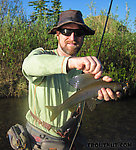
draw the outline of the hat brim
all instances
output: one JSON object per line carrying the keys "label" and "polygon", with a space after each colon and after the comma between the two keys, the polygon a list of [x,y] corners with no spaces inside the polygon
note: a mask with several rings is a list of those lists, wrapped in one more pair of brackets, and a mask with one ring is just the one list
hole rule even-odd
{"label": "hat brim", "polygon": [[73,23],[77,24],[81,26],[85,33],[85,35],[94,35],[95,33],[95,31],[90,28],[86,25],[85,24],[73,21],[70,21],[60,24],[57,26],[51,29],[48,33],[49,34],[56,34],[56,32],[58,29],[59,28],[64,25],[71,23]]}

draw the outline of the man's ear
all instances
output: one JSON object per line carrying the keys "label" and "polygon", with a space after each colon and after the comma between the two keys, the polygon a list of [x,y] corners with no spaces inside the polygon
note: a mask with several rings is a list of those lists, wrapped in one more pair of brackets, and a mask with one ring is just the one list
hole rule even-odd
{"label": "man's ear", "polygon": [[56,32],[57,40],[58,38],[58,37],[60,33],[61,32],[57,31]]}

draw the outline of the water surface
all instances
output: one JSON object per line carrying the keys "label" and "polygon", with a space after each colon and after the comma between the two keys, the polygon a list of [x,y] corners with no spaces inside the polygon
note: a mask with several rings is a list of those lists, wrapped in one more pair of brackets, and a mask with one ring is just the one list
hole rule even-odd
{"label": "water surface", "polygon": [[[104,102],[96,107],[96,109],[92,112],[91,112],[86,108],[84,113],[82,127],[82,131],[86,136],[89,140],[88,144],[89,144],[91,150],[102,150],[100,149],[109,150],[136,150],[136,98],[134,97],[128,97],[116,102]],[[28,109],[27,103],[27,99],[25,98],[23,99],[0,99],[0,149],[3,150],[12,150],[6,137],[6,133],[10,127],[11,126],[17,123],[25,125],[26,121],[25,119],[25,115]]]}

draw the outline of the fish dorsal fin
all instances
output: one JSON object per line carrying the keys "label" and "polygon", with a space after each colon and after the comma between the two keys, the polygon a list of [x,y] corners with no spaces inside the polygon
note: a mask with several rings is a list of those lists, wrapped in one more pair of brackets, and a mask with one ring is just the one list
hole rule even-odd
{"label": "fish dorsal fin", "polygon": [[80,89],[82,89],[87,86],[93,83],[98,81],[99,79],[98,80],[94,79],[94,75],[90,74],[81,74],[73,77],[72,78],[69,82],[69,84],[75,88]]}

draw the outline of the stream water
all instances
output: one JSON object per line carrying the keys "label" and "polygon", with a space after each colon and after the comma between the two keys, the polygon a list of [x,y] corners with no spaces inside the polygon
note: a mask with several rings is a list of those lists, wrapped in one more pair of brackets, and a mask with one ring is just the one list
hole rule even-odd
{"label": "stream water", "polygon": [[[104,102],[96,107],[96,109],[92,112],[91,112],[86,108],[84,113],[82,126],[81,130],[86,136],[89,140],[88,144],[91,150],[103,150],[101,149],[108,150],[136,150],[136,97],[127,97],[129,98],[124,98],[119,101]],[[24,125],[25,125],[26,121],[25,119],[25,115],[28,109],[27,101],[27,97],[23,99],[0,99],[0,150],[12,150],[6,137],[6,133],[11,126],[17,123]]]}

